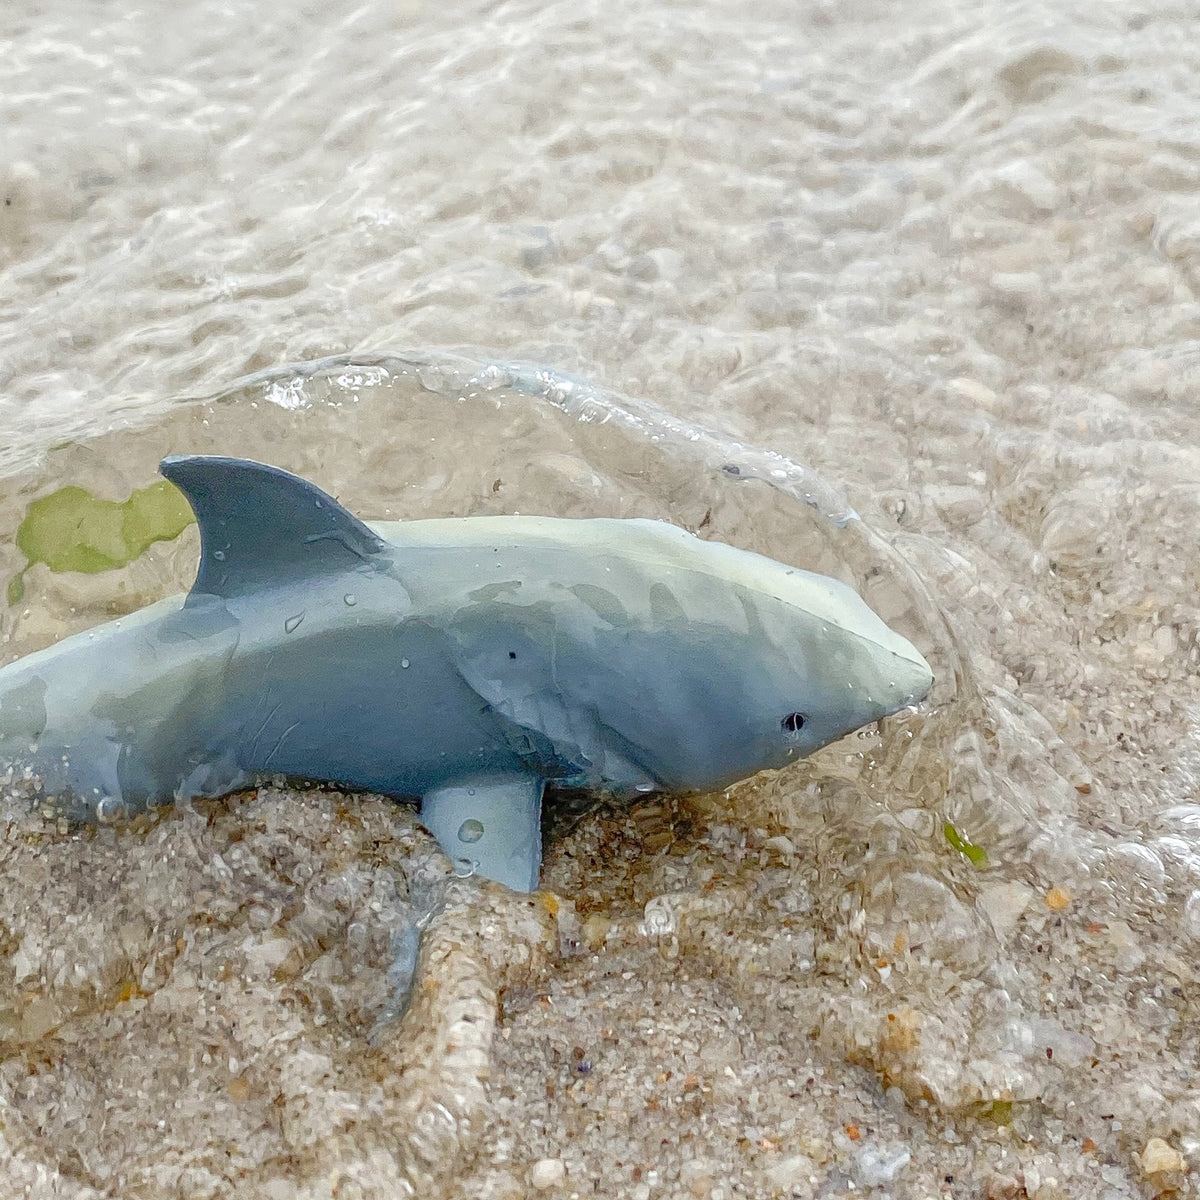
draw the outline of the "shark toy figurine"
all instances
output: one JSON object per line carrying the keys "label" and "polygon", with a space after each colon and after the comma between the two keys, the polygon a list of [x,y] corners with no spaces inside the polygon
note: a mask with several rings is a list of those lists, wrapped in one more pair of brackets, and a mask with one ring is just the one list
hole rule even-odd
{"label": "shark toy figurine", "polygon": [[180,798],[222,795],[274,774],[323,781],[421,801],[421,819],[452,859],[470,861],[481,874],[523,891],[537,888],[541,859],[541,803],[548,783],[620,796],[719,789],[765,768],[776,768],[925,697],[933,679],[924,657],[841,583],[650,520],[485,517],[365,524],[309,482],[276,468],[231,457],[166,458],[160,469],[187,496],[200,526],[202,553],[193,589],[0,668],[0,778],[23,780],[70,815],[103,818]]}

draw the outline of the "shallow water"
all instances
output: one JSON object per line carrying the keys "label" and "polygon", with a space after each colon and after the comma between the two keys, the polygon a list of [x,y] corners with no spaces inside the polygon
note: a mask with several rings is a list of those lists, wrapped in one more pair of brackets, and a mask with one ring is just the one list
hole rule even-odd
{"label": "shallow water", "polygon": [[[330,952],[355,957],[349,916],[317,947],[250,871],[224,876],[187,814],[80,849],[92,874],[71,879],[73,833],[13,812],[5,847],[3,1120],[11,1176],[77,1194],[310,1194],[416,1186],[427,1195],[522,1195],[535,1159],[563,1159],[562,1195],[811,1195],[878,1186],[896,1195],[1134,1195],[1193,1183],[1200,1161],[1194,959],[1200,936],[1200,802],[1197,798],[1197,386],[1200,382],[1200,31],[1190,7],[1171,3],[989,6],[852,4],[312,5],[277,11],[211,3],[87,12],[64,0],[3,17],[13,48],[0,65],[4,203],[0,216],[0,582],[22,581],[21,601],[0,608],[3,660],[188,585],[195,564],[194,530],[98,575],[30,566],[11,539],[33,502],[71,484],[114,503],[151,484],[166,452],[240,452],[302,472],[368,518],[516,512],[655,516],[846,579],[929,656],[940,682],[929,705],[728,795],[591,815],[552,847],[544,882],[559,895],[560,956],[546,966],[526,915],[468,899],[431,934],[427,978],[499,1017],[465,1063],[419,1005],[404,1027],[443,1072],[417,1083],[412,1058],[367,1036],[386,1009],[385,935],[370,932],[360,993],[310,1006]],[[208,951],[205,898],[155,922],[153,864],[164,856],[225,881],[231,942],[212,951],[248,972],[240,1018]],[[164,1141],[105,1138],[96,1107],[111,1101],[114,1127],[151,1130],[185,1083],[233,1108],[209,1126],[177,1113]],[[310,878],[272,884],[306,896],[365,850],[315,844]],[[519,968],[465,960],[472,920],[490,928]],[[95,870],[134,874],[149,891],[96,909]],[[130,1028],[151,1068],[100,1098]],[[218,1026],[239,1069],[190,1071]],[[410,1108],[379,1106],[374,1074],[410,1081]],[[225,1015],[190,1022],[197,993]],[[298,1046],[325,1065],[287,1071]],[[220,1141],[247,1148],[222,1166]]]}

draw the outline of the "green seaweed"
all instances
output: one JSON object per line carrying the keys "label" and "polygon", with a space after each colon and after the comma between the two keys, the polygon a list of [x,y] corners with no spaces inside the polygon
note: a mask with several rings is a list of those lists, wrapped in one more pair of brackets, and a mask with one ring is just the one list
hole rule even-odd
{"label": "green seaweed", "polygon": [[27,559],[27,566],[8,583],[8,604],[18,604],[24,595],[24,570],[41,561],[53,572],[74,571],[96,573],[124,566],[142,554],[153,542],[175,539],[195,518],[182,492],[165,479],[133,492],[125,502],[103,501],[78,486],[67,486],[31,503],[16,533],[16,543]]}
{"label": "green seaweed", "polygon": [[963,854],[973,865],[979,868],[983,868],[989,865],[988,854],[984,848],[968,841],[956,828],[951,822],[945,822],[943,829],[944,837],[951,847]]}

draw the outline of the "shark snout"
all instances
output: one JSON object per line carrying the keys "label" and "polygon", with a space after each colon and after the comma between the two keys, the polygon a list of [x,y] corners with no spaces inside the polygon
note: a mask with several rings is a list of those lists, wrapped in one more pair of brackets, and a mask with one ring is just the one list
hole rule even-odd
{"label": "shark snout", "polygon": [[916,648],[907,643],[907,653],[895,654],[889,675],[887,691],[888,713],[919,703],[928,696],[935,678],[928,663]]}

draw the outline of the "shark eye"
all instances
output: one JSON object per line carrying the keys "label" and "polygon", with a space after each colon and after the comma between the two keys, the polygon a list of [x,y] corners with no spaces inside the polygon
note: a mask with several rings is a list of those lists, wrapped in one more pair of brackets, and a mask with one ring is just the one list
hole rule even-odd
{"label": "shark eye", "polygon": [[807,719],[804,714],[797,712],[793,712],[785,716],[781,722],[781,727],[786,733],[793,734],[800,732],[803,728]]}

